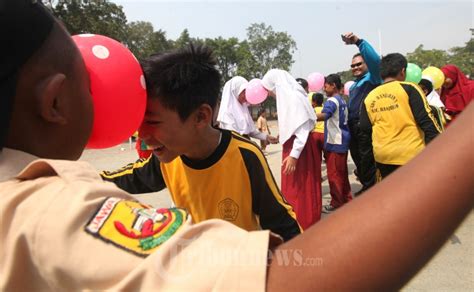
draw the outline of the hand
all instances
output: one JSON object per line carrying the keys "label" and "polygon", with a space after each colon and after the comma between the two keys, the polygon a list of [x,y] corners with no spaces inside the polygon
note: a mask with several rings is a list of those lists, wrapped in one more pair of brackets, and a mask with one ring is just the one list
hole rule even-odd
{"label": "hand", "polygon": [[346,45],[355,44],[357,43],[359,39],[356,35],[351,32],[349,32],[342,35],[343,41],[344,41]]}
{"label": "hand", "polygon": [[272,135],[267,135],[267,142],[268,142],[272,144],[277,144],[279,142],[277,137],[271,136]]}
{"label": "hand", "polygon": [[287,175],[288,175],[292,174],[295,170],[296,169],[297,159],[294,158],[290,156],[288,156],[283,160],[282,164],[283,168],[283,173]]}
{"label": "hand", "polygon": [[267,89],[268,93],[268,96],[275,98],[276,98],[276,93],[274,91],[268,90]]}

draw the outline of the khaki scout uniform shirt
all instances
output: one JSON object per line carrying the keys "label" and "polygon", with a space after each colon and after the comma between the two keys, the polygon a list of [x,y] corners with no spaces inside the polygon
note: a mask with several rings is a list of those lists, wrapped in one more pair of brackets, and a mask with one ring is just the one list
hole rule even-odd
{"label": "khaki scout uniform shirt", "polygon": [[148,291],[165,290],[221,290],[230,291],[241,290],[264,291],[269,237],[269,231],[247,232],[222,220],[211,220],[191,226],[190,219],[183,209],[156,209],[136,202],[133,198],[110,183],[103,182],[94,168],[87,163],[56,160],[38,160],[29,154],[4,148],[0,156],[0,213],[1,217],[0,291],[76,290],[83,289],[138,290]]}

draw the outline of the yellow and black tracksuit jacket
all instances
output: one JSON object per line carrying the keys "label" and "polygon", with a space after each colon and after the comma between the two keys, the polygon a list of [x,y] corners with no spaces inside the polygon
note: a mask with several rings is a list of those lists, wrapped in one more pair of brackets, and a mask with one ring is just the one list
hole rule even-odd
{"label": "yellow and black tracksuit jacket", "polygon": [[424,94],[417,85],[407,82],[391,81],[379,86],[371,91],[364,101],[361,111],[359,137],[363,164],[374,159],[378,164],[395,165],[404,165],[424,149],[424,147],[440,133],[441,129],[433,115]]}
{"label": "yellow and black tracksuit jacket", "polygon": [[162,163],[153,155],[145,160],[140,160],[113,172],[106,172],[100,173],[104,179],[113,182],[120,188],[130,193],[140,193],[155,192],[167,187],[177,207],[186,208],[190,213],[195,223],[208,219],[219,218],[230,222],[246,230],[268,229],[288,240],[300,233],[301,230],[292,207],[286,202],[276,184],[265,157],[256,144],[231,131],[222,130],[222,139],[220,144],[211,156],[204,160],[194,161],[184,156],[179,157],[169,163]]}

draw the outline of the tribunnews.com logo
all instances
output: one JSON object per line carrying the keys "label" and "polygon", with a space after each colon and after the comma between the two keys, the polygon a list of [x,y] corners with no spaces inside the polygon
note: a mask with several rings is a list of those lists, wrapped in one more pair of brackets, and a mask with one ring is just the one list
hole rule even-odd
{"label": "tribunnews.com logo", "polygon": [[305,257],[303,251],[299,249],[278,249],[272,252],[270,250],[268,253],[268,260],[277,265],[282,266],[287,266],[318,267],[323,266],[323,259],[319,257]]}
{"label": "tribunnews.com logo", "polygon": [[206,280],[210,275],[207,273],[213,272],[226,271],[234,269],[260,269],[265,267],[269,264],[288,267],[298,267],[307,268],[322,267],[324,263],[322,258],[318,257],[307,257],[301,249],[278,249],[271,251],[260,248],[249,248],[248,246],[240,247],[237,241],[234,246],[229,246],[225,248],[213,242],[207,241],[203,242],[190,240],[181,240],[172,244],[174,245],[163,246],[155,253],[160,255],[155,260],[154,264],[156,273],[163,279],[170,281],[180,282],[185,281],[190,278],[202,277]]}

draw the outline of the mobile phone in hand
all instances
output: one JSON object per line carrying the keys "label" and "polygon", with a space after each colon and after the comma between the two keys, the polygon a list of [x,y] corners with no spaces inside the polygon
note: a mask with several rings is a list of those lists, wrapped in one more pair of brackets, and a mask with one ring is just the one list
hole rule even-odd
{"label": "mobile phone in hand", "polygon": [[341,37],[342,41],[346,43],[347,45],[349,41],[349,39],[342,34],[341,33]]}

